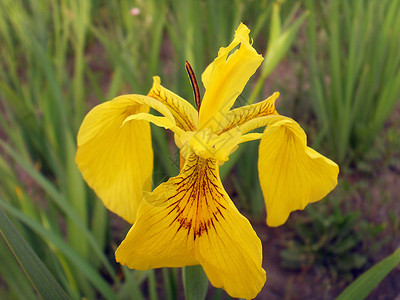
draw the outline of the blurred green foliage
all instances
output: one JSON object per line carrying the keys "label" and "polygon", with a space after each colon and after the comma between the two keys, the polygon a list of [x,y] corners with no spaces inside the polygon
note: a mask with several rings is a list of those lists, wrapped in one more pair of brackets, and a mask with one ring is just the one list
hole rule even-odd
{"label": "blurred green foliage", "polygon": [[353,279],[353,274],[361,270],[366,267],[374,255],[379,251],[383,241],[378,241],[377,236],[384,229],[384,225],[376,225],[361,219],[358,211],[351,211],[342,213],[339,208],[329,209],[327,205],[317,206],[318,207],[310,206],[306,209],[306,215],[296,219],[293,225],[295,236],[287,242],[286,247],[281,253],[282,263],[283,266],[290,269],[306,269],[314,266],[318,266],[327,270],[335,280],[339,277],[348,281]]}
{"label": "blurred green foliage", "polygon": [[[0,242],[0,274],[7,286],[0,285],[0,298],[33,299],[38,295],[45,299],[50,297],[29,280],[29,274],[23,270],[17,249],[27,243],[49,272],[71,298],[140,299],[176,299],[179,293],[178,272],[174,269],[135,271],[116,265],[113,253],[123,235],[112,233],[110,215],[96,196],[86,185],[75,165],[76,134],[84,116],[94,105],[123,93],[147,94],[154,75],[160,75],[163,84],[192,102],[192,91],[184,67],[185,60],[190,61],[198,78],[217,53],[219,47],[228,45],[240,21],[250,26],[256,50],[263,51],[264,63],[239,100],[247,103],[264,99],[264,82],[294,44],[299,48],[305,45],[296,35],[301,26],[310,20],[306,44],[311,44],[311,78],[314,107],[321,131],[320,140],[328,139],[331,152],[344,161],[356,158],[377,134],[385,121],[396,96],[398,56],[397,50],[399,22],[395,17],[399,4],[370,4],[366,9],[368,18],[364,18],[363,6],[357,4],[355,10],[348,6],[344,15],[337,13],[325,14],[330,5],[339,5],[333,0],[323,2],[316,8],[307,1],[308,13],[299,1],[182,0],[92,1],[58,0],[1,0],[0,5],[0,121],[0,207],[9,217],[20,235],[16,244]],[[259,216],[264,207],[256,170],[257,144],[253,142],[239,149],[221,169],[221,176],[225,177],[234,168],[236,172],[231,177],[242,206],[254,216]],[[158,128],[152,128],[155,157],[154,183],[158,183],[179,170],[176,160],[176,149],[171,149],[169,136]],[[303,238],[315,245],[322,236],[330,236],[332,240],[322,243],[326,250],[320,255],[331,255],[330,248],[345,231],[353,232],[352,221],[358,213],[330,218],[332,233],[318,217],[307,223],[308,231],[316,230]],[[326,76],[332,77],[332,89],[344,91],[345,106],[335,100],[327,86],[323,93],[318,90],[318,82]],[[379,19],[390,32],[368,25],[365,32],[358,21],[368,23],[375,8]],[[331,70],[327,72],[318,68],[315,58],[329,60],[335,58],[330,64]],[[372,35],[378,39],[366,53],[362,51]],[[343,40],[350,50],[348,58],[342,60],[337,57],[346,57],[340,46]],[[337,29],[343,17],[352,32]],[[10,233],[2,227],[0,233],[5,242],[10,239]],[[363,238],[356,235],[349,243],[361,243]],[[317,42],[321,51],[329,51],[321,57],[316,54]],[[344,114],[338,114],[340,108],[354,106]],[[122,231],[127,231],[128,225],[117,222]],[[316,251],[303,248],[303,252],[313,256]],[[339,65],[356,60],[354,67]],[[351,37],[361,33],[354,46]],[[396,130],[389,135],[397,142]],[[326,16],[328,24],[319,24]],[[344,86],[337,79],[346,78]],[[346,256],[345,246],[341,255]]]}
{"label": "blurred green foliage", "polygon": [[387,0],[379,1],[342,1],[338,0],[324,1],[318,1],[306,0],[306,7],[311,13],[308,24],[307,40],[310,71],[311,97],[314,112],[318,122],[319,134],[316,143],[327,142],[331,153],[338,162],[343,165],[362,159],[381,131],[388,117],[393,111],[400,96],[400,31],[400,2]]}

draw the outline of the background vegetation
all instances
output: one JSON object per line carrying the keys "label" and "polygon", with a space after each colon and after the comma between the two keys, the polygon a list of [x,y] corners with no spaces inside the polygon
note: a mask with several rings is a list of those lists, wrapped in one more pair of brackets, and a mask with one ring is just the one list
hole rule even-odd
{"label": "background vegetation", "polygon": [[[124,93],[146,94],[152,84],[152,75],[160,75],[165,86],[192,101],[192,92],[183,64],[189,60],[198,78],[216,55],[218,48],[229,43],[238,24],[242,21],[250,27],[255,47],[266,59],[238,101],[242,104],[262,100],[276,90],[281,92],[278,112],[297,119],[309,134],[309,142],[341,165],[340,183],[337,190],[321,202],[293,215],[288,225],[275,229],[264,226],[265,212],[256,170],[257,142],[242,146],[221,171],[233,200],[256,224],[255,229],[263,241],[265,261],[269,279],[259,297],[328,299],[336,296],[352,281],[375,263],[388,256],[341,296],[350,299],[366,296],[400,261],[399,245],[400,185],[400,50],[400,1],[375,1],[292,1],[188,0],[86,1],[64,0],[2,0],[0,6],[0,210],[0,299],[68,298],[107,299],[175,299],[184,297],[180,271],[175,269],[140,271],[130,270],[115,263],[113,253],[130,226],[107,211],[85,183],[75,165],[76,135],[84,116],[94,105]],[[170,137],[157,128],[152,128],[155,152],[154,184],[178,172],[176,149],[171,148]],[[394,297],[400,275],[397,269],[383,282],[385,289],[375,290],[376,295]],[[209,288],[208,298],[227,298],[223,291]]]}

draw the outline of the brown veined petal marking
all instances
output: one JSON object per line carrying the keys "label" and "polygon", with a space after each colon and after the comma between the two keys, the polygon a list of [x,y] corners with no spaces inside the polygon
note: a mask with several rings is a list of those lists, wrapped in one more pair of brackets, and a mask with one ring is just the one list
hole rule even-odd
{"label": "brown veined petal marking", "polygon": [[278,113],[275,107],[275,102],[278,97],[280,93],[276,92],[265,100],[255,104],[243,106],[232,110],[226,113],[226,117],[223,121],[221,125],[222,130],[220,133],[226,132],[233,128],[241,125],[247,122],[256,118],[271,115],[277,115]]}
{"label": "brown veined petal marking", "polygon": [[152,97],[158,100],[168,107],[175,119],[177,126],[186,131],[192,131],[196,130],[198,123],[198,114],[195,108],[188,102],[184,99],[174,93],[163,87],[160,83],[161,82],[159,76],[153,76],[153,86],[147,96]]}
{"label": "brown veined petal marking", "polygon": [[201,158],[192,154],[187,160],[180,174],[157,187],[153,192],[147,195],[139,208],[137,220],[116,252],[117,261],[135,269],[146,269],[162,267],[179,267],[187,265],[201,264],[211,282],[214,286],[223,288],[233,297],[250,299],[255,297],[264,284],[266,279],[265,272],[262,268],[262,258],[261,243],[247,219],[239,213],[222,186],[219,175],[218,164],[215,160]]}

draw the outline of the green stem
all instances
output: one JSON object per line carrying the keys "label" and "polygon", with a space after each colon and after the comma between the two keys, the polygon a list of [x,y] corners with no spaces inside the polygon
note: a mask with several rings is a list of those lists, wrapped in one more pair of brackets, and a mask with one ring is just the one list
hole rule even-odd
{"label": "green stem", "polygon": [[194,266],[188,266],[183,268],[183,281],[186,300],[204,300],[207,293],[208,287],[208,279],[201,265],[196,265]]}

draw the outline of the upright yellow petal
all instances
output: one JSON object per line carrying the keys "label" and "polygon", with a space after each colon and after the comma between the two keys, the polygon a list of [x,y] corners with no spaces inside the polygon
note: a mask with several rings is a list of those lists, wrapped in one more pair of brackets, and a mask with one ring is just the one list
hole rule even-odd
{"label": "upright yellow petal", "polygon": [[[199,113],[199,129],[210,128],[215,132],[217,131],[224,119],[226,114],[232,106],[237,97],[240,95],[249,79],[255,72],[260,65],[263,59],[255,50],[249,42],[249,30],[244,24],[240,24],[236,31],[234,39],[228,47],[220,49],[217,58],[207,67],[202,76],[203,83],[206,89]],[[240,44],[239,49],[235,50],[234,49],[234,48]],[[230,53],[233,49],[235,52]]]}
{"label": "upright yellow petal", "polygon": [[166,106],[168,107],[175,119],[175,121],[178,127],[186,131],[191,131],[196,130],[198,123],[198,113],[192,105],[188,102],[174,93],[165,88],[161,84],[160,77],[156,76],[153,79],[153,86],[147,96],[152,97],[158,100]]}
{"label": "upright yellow petal", "polygon": [[295,210],[304,209],[308,203],[318,201],[327,195],[337,184],[337,180],[339,169],[335,163],[307,146],[307,139],[305,133],[297,123],[289,118],[278,116],[262,118],[267,126],[262,137],[259,148],[259,160],[258,165],[260,182],[265,200],[267,212],[267,224],[270,226],[278,226],[285,223],[290,213]]}
{"label": "upright yellow petal", "polygon": [[144,96],[134,95],[120,97],[97,106],[88,113],[81,126],[78,135],[78,147],[76,155],[76,162],[86,182],[91,186],[108,209],[119,215],[132,224],[136,218],[137,208],[142,199],[143,190],[150,192],[152,185],[153,153],[152,149],[150,127],[148,121],[134,120],[121,127],[124,120],[130,115],[149,111],[149,105],[142,104],[148,100],[157,101]]}
{"label": "upright yellow petal", "polygon": [[247,219],[240,214],[235,207],[223,188],[218,174],[218,164],[215,160],[205,159],[192,155],[187,160],[180,174],[157,187],[151,194],[146,195],[145,200],[141,203],[138,214],[138,219],[116,252],[117,261],[136,269],[145,269],[161,267],[178,267],[196,264],[201,264],[211,282],[214,286],[224,288],[232,297],[253,298],[258,294],[266,280],[265,272],[262,268],[262,258],[261,243]]}

